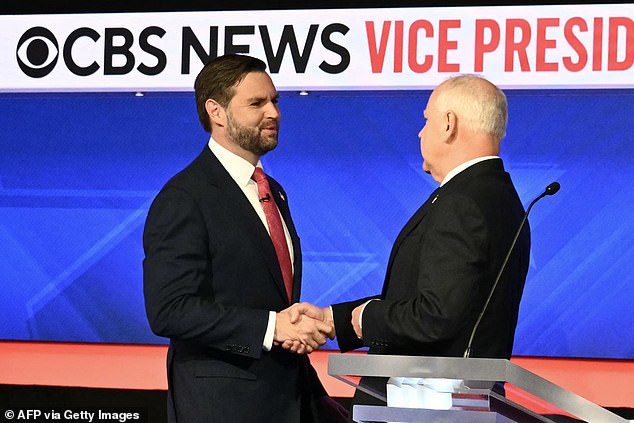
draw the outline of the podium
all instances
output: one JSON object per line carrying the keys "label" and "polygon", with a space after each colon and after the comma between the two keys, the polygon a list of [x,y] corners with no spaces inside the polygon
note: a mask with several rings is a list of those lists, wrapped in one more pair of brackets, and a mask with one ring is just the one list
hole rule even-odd
{"label": "podium", "polygon": [[[625,419],[505,359],[406,356],[359,354],[328,354],[328,374],[384,402],[387,405],[353,405],[352,420],[361,423],[373,422],[478,423],[505,423],[562,422],[557,418],[561,414],[570,418],[591,423],[628,423]],[[388,406],[385,395],[362,386],[348,378],[359,377],[406,378],[410,381],[420,381],[426,390],[434,389],[444,396],[449,399],[449,404],[441,409],[416,406]],[[545,407],[562,411],[554,414],[540,412]],[[495,389],[504,382],[504,390]]]}

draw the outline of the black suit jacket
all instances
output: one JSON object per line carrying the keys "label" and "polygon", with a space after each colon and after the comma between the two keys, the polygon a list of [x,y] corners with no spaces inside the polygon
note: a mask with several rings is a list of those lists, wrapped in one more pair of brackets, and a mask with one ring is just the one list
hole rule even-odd
{"label": "black suit jacket", "polygon": [[[270,311],[280,311],[289,306],[281,273],[271,239],[257,214],[238,186],[207,146],[192,163],[168,182],[160,191],[149,210],[144,232],[144,292],[148,319],[153,332],[170,340],[167,363],[169,421],[183,423],[232,421],[237,422],[299,422],[302,407],[306,408],[312,399],[324,397],[325,392],[306,356],[298,356],[275,346],[269,353],[262,346]],[[299,299],[301,280],[301,248],[283,190],[277,182],[269,178],[272,194],[291,235],[294,253],[293,303]]]}
{"label": "black suit jacket", "polygon": [[[524,209],[510,178],[500,159],[490,159],[478,163],[461,172],[432,194],[406,224],[396,239],[390,256],[380,301],[371,301],[363,312],[363,342],[357,339],[350,322],[351,310],[368,299],[332,305],[339,346],[342,351],[369,345],[369,353],[404,355],[445,356],[462,356],[467,346],[468,339],[523,217]],[[507,358],[511,355],[519,307],[529,263],[530,231],[526,224],[475,336],[471,357]]]}

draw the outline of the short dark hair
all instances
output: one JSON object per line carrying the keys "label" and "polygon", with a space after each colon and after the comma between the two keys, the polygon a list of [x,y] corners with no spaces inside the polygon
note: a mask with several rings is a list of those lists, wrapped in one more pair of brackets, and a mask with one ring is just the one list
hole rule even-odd
{"label": "short dark hair", "polygon": [[210,118],[205,108],[205,104],[208,99],[212,99],[218,102],[221,106],[226,108],[235,94],[235,87],[248,73],[255,72],[266,72],[266,64],[261,60],[247,55],[227,54],[208,61],[197,76],[194,85],[197,110],[200,121],[205,131],[211,132]]}

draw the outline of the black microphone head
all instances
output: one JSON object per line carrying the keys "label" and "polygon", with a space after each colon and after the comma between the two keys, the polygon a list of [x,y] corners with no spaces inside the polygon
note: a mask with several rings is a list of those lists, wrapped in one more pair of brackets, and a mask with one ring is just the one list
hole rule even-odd
{"label": "black microphone head", "polygon": [[545,195],[553,195],[558,192],[560,188],[560,184],[558,182],[554,182],[547,186],[547,187],[545,191]]}

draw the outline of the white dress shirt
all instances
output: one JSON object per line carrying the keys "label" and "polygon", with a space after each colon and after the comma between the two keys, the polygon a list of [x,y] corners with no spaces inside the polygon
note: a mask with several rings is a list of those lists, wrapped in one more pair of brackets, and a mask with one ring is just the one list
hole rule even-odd
{"label": "white dress shirt", "polygon": [[478,163],[486,160],[495,159],[499,158],[499,156],[483,156],[468,161],[461,164],[456,167],[449,172],[448,173],[443,180],[440,185],[441,187],[447,183],[448,181],[461,172],[474,165]]}
{"label": "white dress shirt", "polygon": [[[255,169],[251,163],[223,147],[211,137],[208,144],[210,149],[243,192],[262,222],[267,231],[270,232],[264,211],[259,196],[256,182],[251,178]],[[276,313],[270,310],[267,328],[263,342],[263,348],[268,351],[272,349],[276,319]],[[291,238],[286,224],[282,216],[280,216],[284,230],[292,265],[294,271],[293,252],[293,248]],[[259,160],[256,167],[263,167]]]}

